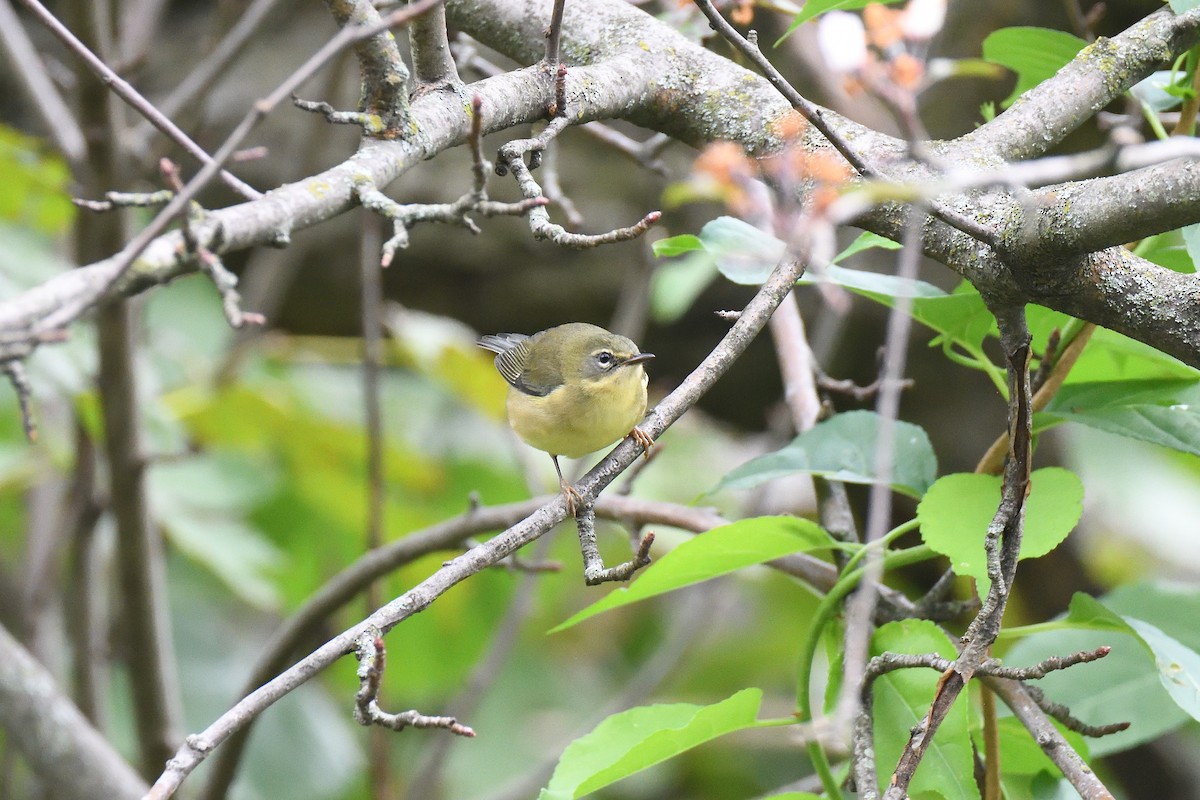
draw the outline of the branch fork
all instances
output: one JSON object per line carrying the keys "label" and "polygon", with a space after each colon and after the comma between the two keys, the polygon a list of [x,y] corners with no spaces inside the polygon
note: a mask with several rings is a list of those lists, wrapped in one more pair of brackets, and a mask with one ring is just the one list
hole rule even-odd
{"label": "branch fork", "polygon": [[652,532],[646,533],[637,544],[637,548],[632,559],[616,566],[606,568],[598,549],[595,530],[595,511],[592,501],[585,501],[576,517],[579,539],[584,562],[584,575],[586,584],[592,586],[607,582],[621,582],[629,580],[638,570],[650,564],[651,560],[649,553],[655,538]]}
{"label": "branch fork", "polygon": [[482,99],[477,95],[472,102],[471,125],[468,136],[473,157],[473,187],[455,201],[447,204],[400,204],[388,197],[367,177],[360,177],[355,181],[353,192],[362,206],[392,221],[394,234],[382,245],[381,266],[386,268],[392,263],[397,249],[408,247],[408,231],[417,222],[438,222],[463,226],[475,234],[482,232],[468,214],[478,213],[486,217],[527,215],[550,201],[539,196],[512,203],[489,201],[486,189],[488,165],[482,154]]}
{"label": "branch fork", "polygon": [[378,704],[378,696],[386,663],[386,651],[381,630],[374,626],[367,626],[355,641],[354,652],[359,664],[357,671],[360,687],[355,697],[354,719],[362,726],[376,725],[399,731],[407,727],[422,728],[441,728],[463,737],[472,738],[476,735],[473,729],[458,722],[454,717],[425,715],[415,710],[411,710],[393,714],[382,710]]}

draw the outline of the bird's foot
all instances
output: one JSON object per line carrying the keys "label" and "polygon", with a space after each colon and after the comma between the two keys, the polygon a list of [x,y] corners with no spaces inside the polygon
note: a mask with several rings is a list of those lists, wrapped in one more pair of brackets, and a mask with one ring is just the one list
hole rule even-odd
{"label": "bird's foot", "polygon": [[633,439],[635,443],[643,447],[645,459],[649,460],[651,453],[651,448],[654,443],[654,439],[639,427],[635,427],[629,432],[628,436]]}
{"label": "bird's foot", "polygon": [[560,487],[563,494],[566,499],[568,514],[573,517],[577,515],[577,511],[583,504],[583,498],[580,492],[571,484],[560,478]]}

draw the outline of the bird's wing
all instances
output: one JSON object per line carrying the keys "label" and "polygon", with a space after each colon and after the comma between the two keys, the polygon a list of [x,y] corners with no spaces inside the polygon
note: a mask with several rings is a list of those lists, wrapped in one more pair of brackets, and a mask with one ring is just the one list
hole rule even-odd
{"label": "bird's wing", "polygon": [[498,371],[511,386],[526,394],[537,396],[545,396],[558,386],[531,382],[526,370],[526,366],[529,349],[527,343],[530,337],[523,334],[503,333],[483,336],[477,341],[480,346],[497,353],[494,363]]}
{"label": "bird's wing", "polygon": [[487,334],[480,337],[477,341],[478,345],[493,352],[500,354],[509,350],[531,337],[524,334],[514,333],[500,333],[498,334]]}

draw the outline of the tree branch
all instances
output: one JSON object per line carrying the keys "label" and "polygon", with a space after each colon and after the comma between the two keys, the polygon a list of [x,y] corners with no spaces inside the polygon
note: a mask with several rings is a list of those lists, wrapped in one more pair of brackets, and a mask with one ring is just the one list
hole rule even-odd
{"label": "tree branch", "polygon": [[[588,61],[585,66],[572,66],[566,78],[573,123],[618,116],[693,143],[722,139],[738,141],[751,152],[768,152],[782,146],[773,123],[791,111],[768,83],[690,42],[633,7],[615,0],[596,0],[588,5],[570,4],[566,7],[562,47],[564,62]],[[923,249],[992,295],[1028,299],[1111,327],[1200,366],[1200,331],[1186,323],[1196,298],[1192,280],[1130,256],[1104,251],[1065,265],[1060,283],[1072,285],[1069,293],[1015,281],[1007,263],[969,237],[938,221],[927,224]],[[462,141],[470,124],[461,101],[433,92],[412,104],[413,127],[422,134],[408,141],[366,142],[351,159],[309,180],[276,190],[260,200],[207,214],[210,233],[220,229],[225,238],[215,251],[230,251],[271,242],[283,232],[316,224],[351,207],[354,178],[369,177],[375,186],[385,186],[416,163]],[[524,14],[524,6],[499,0],[460,0],[447,5],[448,20],[515,57],[538,61],[544,53],[545,17]],[[486,133],[539,119],[544,111],[544,79],[533,70],[522,70],[482,81],[471,88],[489,107]],[[93,286],[112,260],[97,263],[0,304],[0,349],[27,321],[44,316]],[[1159,54],[1193,35],[1196,12],[1177,20],[1164,11],[1153,15],[1152,38],[1144,48],[1136,27],[1110,41],[1118,60],[1150,63],[1145,47]],[[195,268],[172,233],[152,242],[120,290],[132,293]],[[930,177],[927,167],[905,166],[905,145],[825,112],[826,119],[880,163],[887,163],[891,179],[919,181]],[[1008,237],[1021,223],[1005,193],[987,192],[945,199],[943,205],[961,215],[983,215],[1004,222],[997,235]],[[1003,165],[983,149],[965,147],[967,139],[945,146],[940,157],[989,170]],[[887,206],[865,213],[858,222],[882,235],[900,236],[903,225],[899,208]],[[719,115],[678,114],[678,108],[704,107],[711,97],[731,98]],[[1154,314],[1131,313],[1125,286],[1137,285],[1139,311],[1171,308]],[[647,76],[694,75],[687,83],[660,82]],[[318,182],[322,192],[307,189]],[[829,146],[813,138],[812,146]]]}
{"label": "tree branch", "polygon": [[1195,44],[1200,32],[1200,9],[1178,15],[1164,6],[1111,39],[1101,38],[1086,47],[1054,76],[1022,95],[1011,107],[991,121],[958,139],[953,148],[958,155],[975,157],[982,152],[1003,160],[1027,160],[1043,154],[1135,84]]}
{"label": "tree branch", "polygon": [[51,674],[19,644],[4,627],[0,625],[0,728],[7,732],[6,744],[19,750],[34,772],[54,786],[55,796],[67,800],[93,800],[100,797],[116,800],[134,800],[146,792],[146,786],[130,766],[62,693]]}
{"label": "tree branch", "polygon": [[[182,147],[202,164],[212,167],[214,160],[176,125],[159,111],[126,81],[118,75],[56,18],[37,0],[20,0],[46,28],[86,64],[91,71],[120,98],[145,117],[148,121]],[[224,169],[220,169],[219,173],[223,181],[232,189],[243,196],[252,199],[261,196],[259,192]]]}
{"label": "tree branch", "polygon": [[[424,608],[456,584],[532,542],[567,517],[566,500],[560,495],[515,525],[481,545],[449,561],[435,574],[388,604],[357,625],[328,641],[307,657],[250,694],[201,733],[187,738],[147,796],[151,800],[171,797],[185,778],[211,751],[266,708],[351,651],[359,635],[371,625],[384,633]],[[640,427],[654,439],[695,404],[745,350],[783,298],[789,294],[802,269],[802,261],[787,257],[757,292],[729,332],[682,384],[651,411]],[[641,454],[641,446],[626,438],[575,485],[585,503],[592,500]]]}

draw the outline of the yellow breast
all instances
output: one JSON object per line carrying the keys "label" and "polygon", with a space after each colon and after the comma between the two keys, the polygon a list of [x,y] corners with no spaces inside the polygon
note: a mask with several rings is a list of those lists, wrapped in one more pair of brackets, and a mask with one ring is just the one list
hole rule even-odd
{"label": "yellow breast", "polygon": [[647,375],[641,364],[632,364],[594,379],[563,384],[545,396],[540,397],[526,394],[515,388],[510,388],[507,400],[507,412],[511,426],[524,442],[550,454],[576,458],[603,448],[624,437],[644,417],[647,404]]}

